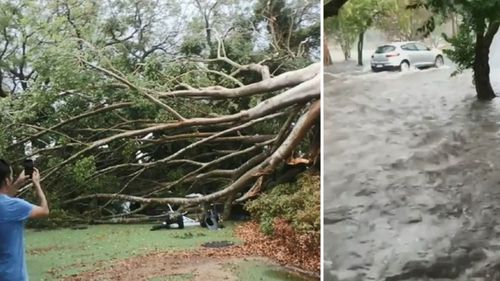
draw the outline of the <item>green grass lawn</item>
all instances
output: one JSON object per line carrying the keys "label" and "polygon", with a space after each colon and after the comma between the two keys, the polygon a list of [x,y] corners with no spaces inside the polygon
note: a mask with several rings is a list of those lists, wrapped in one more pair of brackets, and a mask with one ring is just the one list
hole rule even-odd
{"label": "green grass lawn", "polygon": [[27,265],[31,281],[48,280],[55,280],[51,272],[55,272],[59,275],[69,275],[90,269],[98,262],[108,262],[159,250],[164,251],[182,249],[195,248],[206,242],[226,240],[238,243],[240,241],[233,235],[234,225],[228,225],[223,230],[211,231],[198,227],[188,228],[181,230],[176,229],[155,231],[149,231],[151,225],[97,225],[81,230],[63,229],[42,231],[26,230]]}
{"label": "green grass lawn", "polygon": [[[38,231],[34,230],[26,230],[27,265],[31,281],[52,280],[58,280],[58,277],[72,275],[83,271],[95,269],[100,266],[104,266],[125,258],[141,255],[157,251],[170,251],[194,248],[200,247],[204,243],[214,241],[231,241],[237,243],[242,242],[234,236],[234,225],[230,224],[223,229],[215,231],[209,231],[205,228],[195,227],[181,230],[175,229],[155,231],[150,231],[151,225],[106,225],[90,226],[86,229],[81,230],[63,229]],[[306,281],[315,279],[304,279],[284,271],[273,265],[260,261],[247,261],[227,264],[227,269],[232,271],[242,281],[258,281],[262,280],[275,281]],[[190,274],[176,275],[152,278],[151,281],[191,281],[194,277]]]}

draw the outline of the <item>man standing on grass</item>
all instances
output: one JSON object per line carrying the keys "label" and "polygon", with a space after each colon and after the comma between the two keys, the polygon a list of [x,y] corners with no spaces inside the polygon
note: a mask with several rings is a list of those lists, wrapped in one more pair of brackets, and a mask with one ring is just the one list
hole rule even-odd
{"label": "man standing on grass", "polygon": [[33,205],[22,199],[15,198],[18,188],[28,181],[29,177],[22,172],[16,181],[13,181],[13,172],[9,163],[0,158],[0,281],[27,281],[28,277],[24,253],[24,222],[29,218],[39,218],[48,216],[49,210],[46,198],[40,184],[40,176],[38,170],[34,169],[32,177],[32,182],[37,196],[40,202],[40,206]]}

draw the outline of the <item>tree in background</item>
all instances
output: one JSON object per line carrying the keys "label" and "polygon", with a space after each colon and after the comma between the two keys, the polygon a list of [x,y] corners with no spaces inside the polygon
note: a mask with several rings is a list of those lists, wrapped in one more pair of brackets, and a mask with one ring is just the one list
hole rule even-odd
{"label": "tree in background", "polygon": [[[217,201],[229,204],[258,196],[261,191],[294,178],[299,173],[319,167],[320,66],[315,62],[319,59],[319,2],[295,1],[292,6],[286,6],[283,1],[195,1],[125,0],[91,1],[77,0],[55,1],[33,1],[5,1],[0,4],[0,27],[7,32],[0,33],[0,69],[3,89],[0,101],[0,154],[18,164],[25,157],[36,156],[54,209],[84,213],[96,219],[108,221],[124,214],[116,214],[110,210],[113,202],[126,200],[142,203],[140,208],[126,215],[132,220],[136,214],[152,206],[166,203],[187,206]],[[191,199],[184,197],[191,193],[201,193],[203,197]]]}
{"label": "tree in background", "polygon": [[410,4],[410,0],[385,0],[385,5],[383,6],[382,15],[377,18],[376,28],[384,32],[387,36],[389,41],[414,41],[423,39],[423,34],[419,29],[429,17],[431,13],[427,10],[422,8],[410,10],[406,8]]}
{"label": "tree in background", "polygon": [[383,9],[384,2],[373,0],[352,0],[345,5],[344,5],[343,9],[353,9],[350,13],[352,15],[352,19],[351,19],[355,26],[358,36],[357,50],[358,58],[358,65],[361,66],[363,65],[363,60],[364,38],[366,32],[377,20],[380,14]]}
{"label": "tree in background", "polygon": [[[256,2],[255,11],[255,21],[265,21],[267,29],[272,39],[271,44],[276,51],[282,51],[287,52],[293,57],[295,57],[309,51],[309,49],[318,49],[318,37],[320,30],[320,25],[317,17],[320,12],[318,5],[314,2],[304,0],[291,2],[280,0],[270,1],[260,0]],[[306,22],[307,26],[302,25]]]}
{"label": "tree in background", "polygon": [[[467,1],[463,0],[421,0],[409,6],[411,9],[423,7],[434,13],[445,17],[450,15],[454,16],[459,15],[462,19],[456,35],[451,37],[444,37],[452,45],[452,49],[445,51],[449,58],[458,64],[458,69],[456,73],[461,72],[466,69],[472,68],[474,77],[474,82],[478,100],[490,100],[496,97],[491,85],[490,78],[489,53],[492,42],[500,27],[500,1],[496,0],[491,1],[487,0]],[[427,34],[433,30],[436,25],[436,21],[435,17],[431,17],[423,28]]]}
{"label": "tree in background", "polygon": [[383,0],[379,1],[369,0],[350,0],[343,5],[338,12],[338,16],[324,22],[328,33],[333,34],[334,38],[340,45],[344,53],[345,58],[348,59],[353,44],[357,41],[358,65],[363,65],[362,57],[364,46],[364,35],[369,28],[376,28],[382,31],[388,36],[388,40],[395,41],[417,40],[423,38],[423,33],[419,29],[425,22],[428,18],[430,14],[426,9],[422,8],[411,10],[406,8],[410,4],[409,0]]}
{"label": "tree in background", "polygon": [[[345,54],[349,52],[345,49],[351,44],[353,35],[359,40],[357,41],[358,65],[363,66],[363,59],[364,37],[365,33],[372,25],[381,12],[383,3],[375,0],[350,0],[340,8],[338,18],[334,20],[334,26],[341,28],[334,33],[343,33],[335,36],[341,39],[341,44],[344,45],[343,50]],[[335,21],[339,21],[336,24]]]}
{"label": "tree in background", "polygon": [[[324,1],[323,12],[323,16],[325,20],[337,16],[340,9],[348,0],[326,0]],[[325,21],[325,28],[323,32],[324,34],[323,47],[324,65],[331,65],[331,57],[330,52],[328,46],[328,42],[327,35],[325,31],[329,29],[330,28],[326,25],[328,21]]]}
{"label": "tree in background", "polygon": [[338,16],[326,19],[324,24],[326,33],[331,34],[334,40],[339,43],[340,46],[344,55],[345,60],[351,59],[351,51],[354,44],[357,38],[357,33],[356,26],[349,20],[352,19],[351,10],[346,9],[342,9]]}

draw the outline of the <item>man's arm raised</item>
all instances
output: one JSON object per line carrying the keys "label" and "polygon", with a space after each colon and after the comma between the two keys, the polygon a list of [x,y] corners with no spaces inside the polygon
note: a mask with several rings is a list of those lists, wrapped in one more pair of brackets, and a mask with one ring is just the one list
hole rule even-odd
{"label": "man's arm raised", "polygon": [[23,170],[21,173],[11,186],[10,193],[11,196],[15,196],[18,192],[21,187],[25,185],[28,180],[29,182],[29,176],[25,175]]}
{"label": "man's arm raised", "polygon": [[38,218],[45,217],[49,215],[49,210],[48,203],[46,199],[45,195],[41,187],[40,180],[40,175],[38,170],[34,169],[32,178],[33,182],[33,186],[35,190],[37,196],[39,200],[39,206],[34,206],[30,216],[30,218]]}

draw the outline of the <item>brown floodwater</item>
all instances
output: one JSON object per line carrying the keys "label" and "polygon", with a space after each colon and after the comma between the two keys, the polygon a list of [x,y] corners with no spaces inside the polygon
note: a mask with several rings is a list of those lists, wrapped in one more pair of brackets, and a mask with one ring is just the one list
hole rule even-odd
{"label": "brown floodwater", "polygon": [[[449,62],[441,69],[413,70],[407,73],[389,72],[375,73],[342,62],[325,69],[324,122],[325,134],[324,147],[325,272],[328,280],[476,280],[500,280],[500,253],[500,168],[500,98],[487,102],[477,102],[470,70],[450,78],[455,66]],[[500,96],[500,35],[497,35],[490,59],[492,85]]]}

